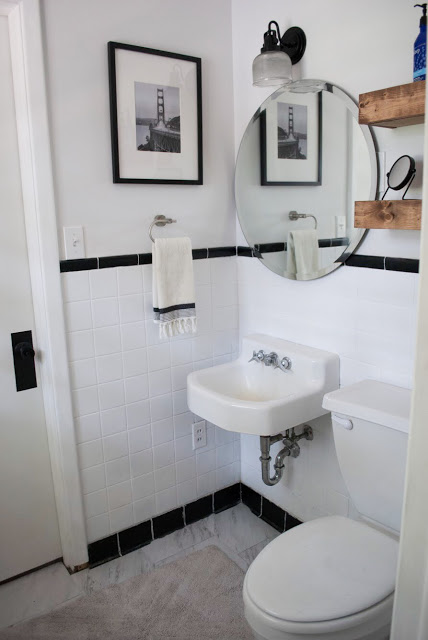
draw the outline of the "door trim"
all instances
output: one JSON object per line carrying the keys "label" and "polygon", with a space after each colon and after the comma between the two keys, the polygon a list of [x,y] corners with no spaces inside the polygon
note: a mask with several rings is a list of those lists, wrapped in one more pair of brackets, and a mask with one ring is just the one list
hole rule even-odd
{"label": "door trim", "polygon": [[35,343],[38,354],[37,365],[42,388],[53,480],[64,565],[73,573],[88,562],[87,544],[72,407],[63,305],[60,279],[58,241],[47,101],[40,8],[40,0],[0,0],[0,15],[7,16],[9,27],[22,187],[29,263],[35,320]]}

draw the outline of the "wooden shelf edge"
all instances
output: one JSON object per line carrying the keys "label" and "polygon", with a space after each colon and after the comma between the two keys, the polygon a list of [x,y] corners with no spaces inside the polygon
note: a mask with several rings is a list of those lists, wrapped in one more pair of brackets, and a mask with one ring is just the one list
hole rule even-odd
{"label": "wooden shelf edge", "polygon": [[426,81],[420,81],[365,93],[359,96],[359,124],[393,128],[423,123],[425,119],[425,95]]}
{"label": "wooden shelf edge", "polygon": [[421,230],[422,200],[409,200],[355,201],[355,210],[354,227],[368,229],[384,229]]}

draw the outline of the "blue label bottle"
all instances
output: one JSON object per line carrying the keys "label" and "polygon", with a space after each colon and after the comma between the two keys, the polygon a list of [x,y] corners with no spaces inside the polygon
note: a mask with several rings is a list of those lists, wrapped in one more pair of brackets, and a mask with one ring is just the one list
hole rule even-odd
{"label": "blue label bottle", "polygon": [[413,81],[422,81],[426,79],[426,51],[427,29],[427,2],[422,4],[413,5],[416,7],[421,7],[423,11],[423,14],[420,20],[420,30],[414,44],[414,58]]}

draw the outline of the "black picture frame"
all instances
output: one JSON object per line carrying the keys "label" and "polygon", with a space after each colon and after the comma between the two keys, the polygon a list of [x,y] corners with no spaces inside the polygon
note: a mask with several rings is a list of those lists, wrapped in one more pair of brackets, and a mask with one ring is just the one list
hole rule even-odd
{"label": "black picture frame", "polygon": [[317,105],[318,134],[317,137],[317,175],[315,180],[305,181],[306,180],[299,181],[273,180],[269,179],[269,162],[267,148],[267,133],[266,110],[264,109],[259,113],[260,129],[260,164],[261,186],[320,186],[322,183],[322,92],[318,92]]}
{"label": "black picture frame", "polygon": [[[111,139],[113,183],[149,184],[172,184],[203,185],[202,101],[201,58],[184,55],[150,48],[110,41],[108,45],[108,61]],[[137,88],[137,83],[142,89],[159,85],[166,85],[165,81],[151,81],[156,72],[154,66],[156,59],[152,56],[159,56],[160,79],[168,68],[165,59],[170,60],[170,71],[169,78],[177,77],[177,82],[169,81],[165,89],[176,92],[176,102],[179,106],[178,117],[169,119],[169,124],[162,120],[165,127],[163,132],[155,131],[156,140],[165,140],[176,147],[159,149],[155,147],[153,130],[158,127],[149,122],[150,136],[146,136],[146,143],[138,145]],[[123,81],[123,70],[127,54],[121,52],[131,52],[129,58],[138,73],[132,76],[133,70],[129,71],[130,77]],[[161,152],[165,152],[173,166],[161,171],[158,166],[162,163]],[[118,67],[117,55],[126,56],[120,61],[121,71]],[[159,117],[159,89],[157,95],[157,113]],[[130,96],[134,90],[133,112]],[[132,53],[141,54],[141,63]],[[175,119],[175,131],[172,130],[170,123]],[[167,112],[162,101],[162,116]],[[122,117],[123,112],[128,113],[128,119]],[[146,126],[148,118],[141,120]],[[185,134],[188,143],[183,144]],[[132,112],[135,119],[131,119]],[[149,79],[145,80],[146,73]]]}

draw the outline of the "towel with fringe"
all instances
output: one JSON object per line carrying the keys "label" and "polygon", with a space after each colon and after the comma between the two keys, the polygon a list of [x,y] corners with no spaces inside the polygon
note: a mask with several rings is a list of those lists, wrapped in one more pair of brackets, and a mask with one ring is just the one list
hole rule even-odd
{"label": "towel with fringe", "polygon": [[153,246],[152,258],[153,268],[153,301],[154,321],[159,324],[159,338],[165,338],[187,333],[196,332],[197,325],[196,321],[195,298],[192,252],[190,238],[184,237],[182,238],[170,238],[156,239]]}

